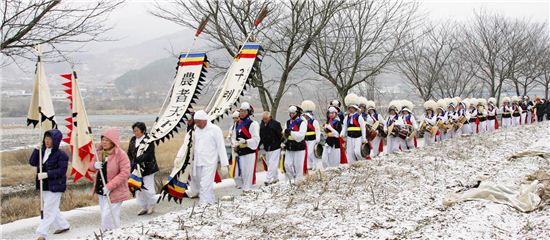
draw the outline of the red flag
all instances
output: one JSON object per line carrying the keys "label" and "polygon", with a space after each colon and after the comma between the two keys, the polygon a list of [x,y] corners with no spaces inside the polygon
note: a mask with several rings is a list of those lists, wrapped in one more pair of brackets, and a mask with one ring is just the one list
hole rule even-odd
{"label": "red flag", "polygon": [[263,20],[267,15],[269,12],[267,6],[268,8],[267,4],[265,5],[264,5],[255,21],[255,26],[258,26]]}
{"label": "red flag", "polygon": [[195,34],[195,37],[198,37],[202,32],[205,29],[207,22],[208,24],[209,16],[205,16],[207,17],[203,18],[199,25]]}

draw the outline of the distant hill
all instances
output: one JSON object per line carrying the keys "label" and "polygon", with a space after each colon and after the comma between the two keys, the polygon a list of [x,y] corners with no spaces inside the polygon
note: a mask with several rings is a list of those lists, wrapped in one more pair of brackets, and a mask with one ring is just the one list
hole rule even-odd
{"label": "distant hill", "polygon": [[157,60],[150,63],[141,68],[129,71],[116,78],[114,81],[115,86],[120,93],[127,94],[133,93],[142,94],[147,92],[152,93],[163,93],[167,92],[174,77],[175,76],[177,59],[172,57]]}

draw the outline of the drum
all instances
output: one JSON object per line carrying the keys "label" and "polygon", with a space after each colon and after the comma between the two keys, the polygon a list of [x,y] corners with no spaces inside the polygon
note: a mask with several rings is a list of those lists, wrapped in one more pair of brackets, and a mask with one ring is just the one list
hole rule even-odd
{"label": "drum", "polygon": [[405,139],[409,137],[410,132],[408,128],[401,128],[398,133],[398,136],[403,139]]}
{"label": "drum", "polygon": [[370,156],[371,146],[368,142],[367,143],[363,143],[361,146],[361,157],[364,158],[368,158],[366,157]]}
{"label": "drum", "polygon": [[369,141],[371,141],[375,139],[378,134],[379,133],[375,130],[370,129],[372,128],[366,128],[366,135],[368,136],[366,136]]}
{"label": "drum", "polygon": [[314,147],[314,155],[317,159],[321,159],[322,158],[323,150],[323,144],[319,143],[316,143]]}

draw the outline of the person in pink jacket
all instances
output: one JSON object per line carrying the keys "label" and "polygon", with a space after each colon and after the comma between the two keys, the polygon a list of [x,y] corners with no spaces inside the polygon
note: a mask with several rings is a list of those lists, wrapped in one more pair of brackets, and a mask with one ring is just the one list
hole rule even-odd
{"label": "person in pink jacket", "polygon": [[[96,178],[93,189],[94,193],[98,194],[101,213],[101,230],[108,230],[120,227],[120,211],[122,202],[130,198],[129,188],[127,182],[130,175],[130,162],[126,152],[120,146],[120,134],[118,128],[109,128],[102,133],[101,138],[101,142],[97,150],[98,161],[91,163],[90,168],[93,170],[99,170],[96,174]],[[99,171],[102,171],[105,177],[106,185],[103,184]],[[109,206],[107,195],[111,198],[111,206]]]}

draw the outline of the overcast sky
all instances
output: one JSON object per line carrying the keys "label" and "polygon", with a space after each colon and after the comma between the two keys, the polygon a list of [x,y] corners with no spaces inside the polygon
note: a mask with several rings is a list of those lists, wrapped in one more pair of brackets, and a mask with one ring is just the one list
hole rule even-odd
{"label": "overcast sky", "polygon": [[[481,9],[511,17],[524,18],[534,21],[549,21],[550,4],[550,0],[526,1],[519,0],[515,1],[475,0],[428,0],[426,1],[421,1],[421,11],[425,12],[429,18],[436,20],[446,19],[465,20],[472,17],[473,11]],[[153,1],[141,0],[127,0],[124,6],[114,11],[109,22],[115,26],[110,34],[121,40],[117,42],[99,43],[93,44],[93,48],[98,47],[105,49],[136,44],[151,39],[157,38],[161,36],[184,30],[181,26],[169,22],[150,15],[147,11],[152,8]],[[161,4],[169,1],[159,1]]]}

